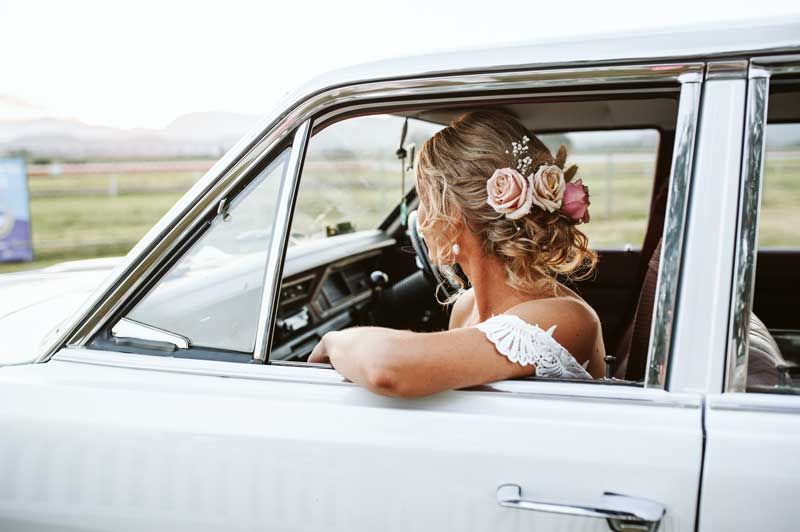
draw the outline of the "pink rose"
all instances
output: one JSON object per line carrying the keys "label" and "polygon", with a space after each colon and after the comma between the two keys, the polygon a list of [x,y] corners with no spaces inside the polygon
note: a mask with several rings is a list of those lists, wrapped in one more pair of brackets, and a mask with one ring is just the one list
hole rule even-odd
{"label": "pink rose", "polygon": [[573,182],[567,183],[563,197],[563,203],[561,210],[568,216],[578,222],[583,223],[589,222],[590,217],[588,209],[590,204],[588,187],[582,184],[582,180],[579,179]]}
{"label": "pink rose", "polygon": [[530,181],[517,171],[510,168],[502,168],[495,171],[487,183],[487,202],[496,212],[504,214],[510,219],[518,219],[530,212],[532,201],[532,189]]}
{"label": "pink rose", "polygon": [[533,187],[533,203],[539,207],[549,212],[553,212],[561,207],[565,188],[565,179],[563,170],[558,165],[543,165],[537,170],[532,179]]}

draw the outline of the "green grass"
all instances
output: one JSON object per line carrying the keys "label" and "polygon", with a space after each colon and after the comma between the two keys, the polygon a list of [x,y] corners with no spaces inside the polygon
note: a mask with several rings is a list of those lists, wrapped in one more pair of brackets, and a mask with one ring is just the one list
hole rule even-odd
{"label": "green grass", "polygon": [[[85,175],[53,176],[38,176],[29,178],[29,190],[32,196],[38,196],[54,194],[61,196],[66,192],[70,195],[80,195],[82,191],[100,192],[109,190],[111,179],[110,175],[101,174],[85,174]],[[120,174],[115,178],[119,191],[124,194],[126,190],[135,191],[141,189],[166,189],[172,191],[179,189],[187,189],[203,174],[198,172],[150,172],[152,173]]]}
{"label": "green grass", "polygon": [[[30,183],[33,238],[36,260],[30,263],[0,264],[0,273],[46,266],[61,261],[125,254],[194,182],[195,175],[188,173],[121,176],[119,196],[95,195],[47,195],[59,190],[89,188],[103,189],[108,183],[107,176],[82,176],[78,178],[33,178]],[[324,233],[325,226],[348,220],[359,230],[376,227],[399,201],[400,185],[396,171],[372,169],[364,164],[312,163],[306,165],[292,230],[294,234]],[[652,164],[638,163],[615,163],[612,176],[607,178],[609,169],[603,164],[581,166],[578,174],[590,188],[592,204],[590,209],[592,221],[582,227],[595,248],[618,247],[628,243],[639,247],[644,234],[651,192]],[[800,247],[800,234],[794,219],[800,206],[800,160],[772,161],[767,159],[759,245],[770,246]],[[154,187],[162,191],[129,193],[123,191],[138,187]],[[414,181],[409,177],[407,187]]]}

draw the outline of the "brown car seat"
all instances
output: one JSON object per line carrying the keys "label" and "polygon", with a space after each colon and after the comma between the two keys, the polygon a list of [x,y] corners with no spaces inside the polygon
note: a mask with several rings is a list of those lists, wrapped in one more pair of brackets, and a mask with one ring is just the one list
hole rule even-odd
{"label": "brown car seat", "polygon": [[617,352],[616,368],[613,376],[617,378],[636,381],[644,380],[645,369],[654,304],[661,250],[661,241],[659,240],[648,262],[633,317],[629,322],[622,336]]}
{"label": "brown car seat", "polygon": [[[629,323],[619,346],[614,377],[634,381],[644,381],[648,350],[660,260],[661,244],[660,239],[649,261],[642,285],[633,319]],[[786,363],[777,344],[765,325],[758,317],[751,313],[750,320],[747,385],[776,385],[779,381],[779,366]]]}

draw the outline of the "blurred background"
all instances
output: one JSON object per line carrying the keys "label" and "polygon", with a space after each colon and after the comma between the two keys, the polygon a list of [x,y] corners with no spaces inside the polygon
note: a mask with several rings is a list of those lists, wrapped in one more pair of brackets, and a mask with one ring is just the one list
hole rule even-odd
{"label": "blurred background", "polygon": [[[125,254],[197,179],[291,89],[326,71],[371,60],[459,48],[567,38],[576,35],[639,31],[660,27],[800,14],[798,2],[773,0],[740,5],[723,2],[676,1],[643,6],[633,1],[545,4],[530,2],[413,1],[396,3],[358,2],[255,3],[232,0],[223,3],[130,1],[123,2],[0,0],[0,160],[22,162],[26,174],[34,260],[0,262],[0,273],[45,266],[63,261]],[[582,175],[593,183],[593,221],[601,222],[593,244],[619,244],[633,237],[622,227],[602,227],[602,222],[626,208],[614,186],[626,187],[624,180],[612,181],[611,175],[652,175],[654,140],[646,134],[597,138],[577,135],[549,140],[555,144],[562,142],[581,155]],[[767,178],[778,184],[800,180],[800,131],[796,126],[768,132]],[[369,160],[375,172],[394,172],[397,129],[392,125],[381,138],[366,136],[358,142],[366,153],[343,153],[331,147],[318,161],[324,170],[325,159]],[[781,220],[800,199],[785,195],[776,184],[765,199],[779,212],[761,243],[784,246]],[[21,194],[0,165],[0,234],[12,196]],[[634,209],[625,216],[635,221],[648,215]]]}

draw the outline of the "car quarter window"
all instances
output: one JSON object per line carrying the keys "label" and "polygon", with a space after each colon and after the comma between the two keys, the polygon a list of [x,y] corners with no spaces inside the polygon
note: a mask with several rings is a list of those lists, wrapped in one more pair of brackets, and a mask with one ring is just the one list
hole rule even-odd
{"label": "car quarter window", "polygon": [[752,309],[749,320],[746,387],[749,392],[800,392],[800,306],[800,228],[796,219],[800,204],[800,80],[776,79],[770,82],[767,123],[765,128],[764,157],[757,234],[757,251],[753,257],[755,272]]}
{"label": "car quarter window", "polygon": [[232,355],[231,360],[249,361],[252,357],[263,290],[264,274],[275,218],[279,191],[289,158],[290,148],[286,148],[265,167],[236,195],[219,206],[217,214],[198,238],[124,317],[115,323],[109,334],[99,335],[93,342],[98,347],[151,354],[166,353],[199,358],[225,358],[206,352],[217,350],[242,354],[238,357]]}
{"label": "car quarter window", "polygon": [[[601,260],[592,278],[571,285],[596,311],[601,321],[606,352],[610,355],[607,376],[634,384],[644,384],[654,306],[654,292],[659,281],[661,240],[664,227],[681,93],[676,85],[675,90],[619,96],[576,98],[572,101],[524,100],[493,106],[483,102],[472,105],[464,103],[345,118],[330,125],[315,124],[299,184],[290,237],[292,246],[287,252],[269,363],[303,363],[325,332],[361,325],[377,325],[425,332],[446,329],[450,307],[436,303],[435,288],[419,270],[403,220],[402,201],[408,201],[410,211],[416,207],[415,194],[406,194],[414,185],[413,154],[429,138],[466,110],[495,108],[511,112],[555,153],[562,144],[568,149],[567,165],[574,164],[591,194],[591,222],[582,227]],[[398,160],[398,147],[405,149],[406,161]],[[408,127],[401,147],[405,120]],[[691,122],[681,135],[695,126]]]}

